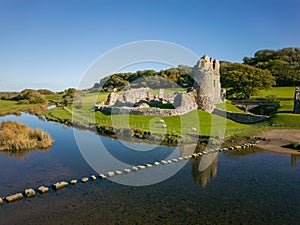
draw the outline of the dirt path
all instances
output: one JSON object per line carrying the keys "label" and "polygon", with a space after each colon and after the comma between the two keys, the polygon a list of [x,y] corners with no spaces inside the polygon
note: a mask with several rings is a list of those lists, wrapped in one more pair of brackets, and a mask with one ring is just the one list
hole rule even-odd
{"label": "dirt path", "polygon": [[254,136],[260,138],[265,139],[265,141],[260,141],[257,145],[257,147],[262,148],[260,149],[271,151],[291,154],[300,155],[300,151],[294,150],[295,149],[283,148],[282,146],[290,144],[293,142],[299,142],[300,144],[300,130],[294,129],[275,129],[273,130],[267,131]]}

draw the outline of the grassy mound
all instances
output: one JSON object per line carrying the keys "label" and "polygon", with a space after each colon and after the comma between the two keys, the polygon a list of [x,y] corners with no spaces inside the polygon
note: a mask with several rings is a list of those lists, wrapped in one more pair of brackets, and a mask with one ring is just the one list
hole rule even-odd
{"label": "grassy mound", "polygon": [[48,148],[54,143],[49,134],[39,129],[32,129],[25,125],[18,122],[7,121],[0,124],[0,150],[28,150],[38,148]]}

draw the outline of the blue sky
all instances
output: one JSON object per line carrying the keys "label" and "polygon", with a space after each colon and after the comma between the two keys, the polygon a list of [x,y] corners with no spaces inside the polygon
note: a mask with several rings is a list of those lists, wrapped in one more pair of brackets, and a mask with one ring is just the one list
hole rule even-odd
{"label": "blue sky", "polygon": [[115,47],[131,42],[146,40],[160,40],[172,42],[184,46],[200,56],[207,54],[215,59],[242,62],[243,56],[252,56],[258,49],[279,49],[285,47],[300,47],[300,2],[296,0],[243,0],[206,1],[172,0],[118,0],[34,0],[0,0],[0,91],[19,91],[25,88],[45,88],[58,91],[77,86],[89,65],[97,58]]}

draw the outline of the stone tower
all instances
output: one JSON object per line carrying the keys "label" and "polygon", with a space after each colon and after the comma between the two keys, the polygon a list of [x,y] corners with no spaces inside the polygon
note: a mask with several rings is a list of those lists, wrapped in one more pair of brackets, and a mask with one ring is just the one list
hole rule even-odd
{"label": "stone tower", "polygon": [[300,91],[298,87],[296,87],[294,98],[294,113],[296,114],[300,114]]}
{"label": "stone tower", "polygon": [[198,108],[208,112],[212,112],[215,104],[224,102],[224,93],[221,89],[220,76],[220,65],[218,60],[214,60],[206,55],[199,60],[193,68],[192,72],[192,76],[194,80],[194,89],[196,92],[196,99],[198,106]]}

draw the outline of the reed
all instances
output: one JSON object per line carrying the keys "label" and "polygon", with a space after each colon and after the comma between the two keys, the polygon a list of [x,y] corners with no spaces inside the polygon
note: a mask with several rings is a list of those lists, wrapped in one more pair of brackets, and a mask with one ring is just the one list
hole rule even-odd
{"label": "reed", "polygon": [[49,147],[53,144],[53,140],[51,138],[49,134],[39,129],[33,129],[25,125],[18,122],[7,121],[0,123],[0,150],[27,150],[39,148],[43,149]]}

